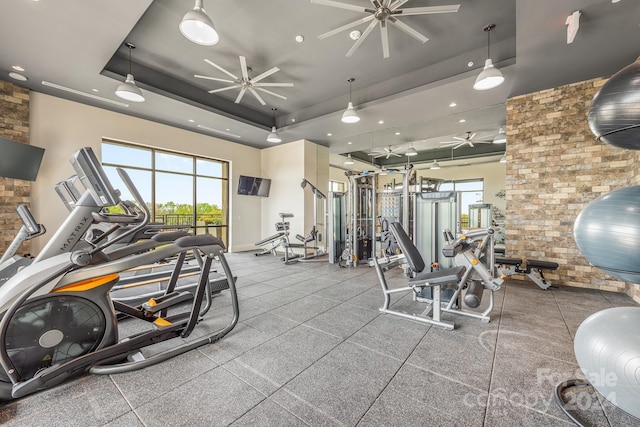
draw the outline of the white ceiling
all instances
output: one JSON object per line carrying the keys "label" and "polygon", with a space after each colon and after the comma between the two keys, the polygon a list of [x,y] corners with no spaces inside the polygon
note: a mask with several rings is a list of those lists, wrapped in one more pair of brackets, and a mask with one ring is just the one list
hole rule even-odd
{"label": "white ceiling", "polygon": [[[191,43],[180,34],[177,27],[182,15],[193,6],[194,0],[2,0],[0,7],[0,77],[31,89],[257,147],[270,146],[265,140],[273,119],[271,108],[277,108],[276,122],[284,143],[304,138],[330,147],[331,153],[348,153],[363,156],[374,147],[412,143],[420,152],[437,154],[439,142],[468,131],[497,131],[505,122],[505,102],[509,97],[577,81],[609,75],[636,59],[639,53],[640,5],[636,0],[623,0],[614,4],[609,0],[409,0],[403,7],[461,4],[458,13],[406,17],[401,18],[431,39],[423,44],[392,27],[389,31],[391,57],[383,60],[379,30],[374,31],[350,59],[344,56],[353,43],[346,32],[321,40],[316,36],[364,16],[356,12],[314,4],[307,0],[205,0],[205,7],[220,33],[221,42],[208,48]],[[281,70],[266,79],[270,82],[294,82],[294,88],[273,88],[288,100],[263,95],[268,104],[263,107],[248,93],[239,104],[233,104],[237,90],[211,95],[206,92],[218,84],[193,78],[194,74],[226,77],[203,60],[207,58],[235,73],[240,73],[239,55],[245,56],[254,76],[276,65]],[[497,27],[491,34],[491,58],[506,76],[506,83],[495,89],[479,92],[470,88],[487,55],[487,39],[482,27],[493,22]],[[132,70],[147,99],[144,103],[121,106],[108,101],[121,101],[113,92],[128,71],[126,41],[135,44]],[[338,120],[348,100],[350,76],[355,78],[352,98],[362,119],[357,125],[345,125]],[[582,12],[579,32],[573,44],[567,45],[565,19],[576,9]],[[22,65],[29,80],[23,84],[8,77],[12,65]],[[96,99],[41,84],[44,80],[104,99]],[[370,0],[336,0],[370,8]],[[305,35],[304,43],[295,43],[295,35]],[[210,129],[237,134],[239,139]]]}

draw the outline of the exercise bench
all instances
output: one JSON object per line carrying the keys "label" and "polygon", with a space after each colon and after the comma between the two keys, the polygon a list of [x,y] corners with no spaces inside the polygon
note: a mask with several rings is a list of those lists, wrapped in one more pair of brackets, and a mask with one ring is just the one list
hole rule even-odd
{"label": "exercise bench", "polygon": [[496,256],[495,258],[495,262],[499,270],[503,275],[508,276],[516,274],[523,274],[528,277],[542,289],[547,289],[553,285],[544,276],[543,270],[555,271],[558,267],[558,263],[539,260],[527,260],[523,268],[523,259]]}

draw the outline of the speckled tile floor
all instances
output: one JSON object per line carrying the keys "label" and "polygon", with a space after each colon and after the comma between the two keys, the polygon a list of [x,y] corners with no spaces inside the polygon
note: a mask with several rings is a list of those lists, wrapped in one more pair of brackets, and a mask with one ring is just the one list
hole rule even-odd
{"label": "speckled tile floor", "polygon": [[[573,353],[573,337],[580,323],[593,312],[616,306],[636,304],[624,295],[581,289],[540,289],[531,282],[510,279],[496,294],[491,323],[444,315],[457,323],[454,332],[379,313],[383,297],[374,269],[365,266],[347,269],[325,263],[299,263],[286,266],[273,256],[254,257],[252,253],[228,254],[227,258],[237,279],[241,314],[239,324],[224,339],[144,370],[106,376],[86,375],[51,389],[0,405],[0,424],[10,426],[304,426],[328,425],[343,426],[568,426],[572,423],[558,408],[552,395],[555,384],[580,372]],[[569,402],[581,402],[578,414],[589,426],[632,426],[640,423],[587,390],[572,390],[566,397]],[[203,322],[195,331],[230,315],[230,298],[226,292],[213,300],[217,318]],[[387,273],[391,286],[400,286],[405,280],[398,268]],[[405,308],[414,303],[405,299],[398,301]]]}

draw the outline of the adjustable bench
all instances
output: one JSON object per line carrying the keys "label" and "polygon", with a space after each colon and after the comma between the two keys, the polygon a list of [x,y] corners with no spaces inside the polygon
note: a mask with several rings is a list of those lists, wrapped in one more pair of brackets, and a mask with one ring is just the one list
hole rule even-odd
{"label": "adjustable bench", "polygon": [[500,272],[505,275],[508,276],[515,274],[525,274],[542,289],[547,289],[553,285],[544,276],[543,270],[555,271],[558,267],[558,263],[539,260],[527,260],[526,264],[523,268],[523,259],[495,256],[495,262]]}

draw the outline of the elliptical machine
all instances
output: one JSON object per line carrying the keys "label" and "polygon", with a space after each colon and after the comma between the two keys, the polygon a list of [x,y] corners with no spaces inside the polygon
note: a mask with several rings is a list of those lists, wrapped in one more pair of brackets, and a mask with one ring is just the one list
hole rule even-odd
{"label": "elliptical machine", "polygon": [[[203,345],[216,342],[234,328],[238,320],[239,310],[234,278],[223,254],[224,245],[221,240],[211,235],[185,236],[152,251],[131,254],[111,260],[105,249],[143,228],[149,220],[149,209],[124,170],[118,168],[118,173],[136,201],[135,208],[130,203],[125,210],[133,213],[112,215],[101,213],[103,207],[121,204],[118,191],[113,189],[91,149],[84,148],[73,154],[72,163],[87,190],[75,205],[73,212],[31,265],[20,271],[0,288],[0,399],[18,398],[34,392],[52,387],[82,373],[109,374],[144,368]],[[204,260],[197,286],[192,292],[176,291],[174,276],[165,294],[136,307],[112,299],[109,292],[118,282],[119,272],[172,256],[184,259],[186,253],[196,251]],[[187,344],[179,338],[187,338],[211,308],[213,283],[208,279],[213,259],[220,263],[226,275],[225,284],[230,292],[232,313],[225,327]],[[60,242],[76,245],[92,222],[105,222],[122,226],[134,225],[131,229],[112,240],[104,240],[95,246],[81,246],[69,254]],[[131,317],[144,321],[147,328],[124,338],[119,337],[118,320],[124,317]],[[144,356],[143,349],[153,344],[178,337],[176,347],[149,357]]]}

